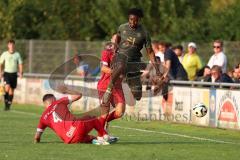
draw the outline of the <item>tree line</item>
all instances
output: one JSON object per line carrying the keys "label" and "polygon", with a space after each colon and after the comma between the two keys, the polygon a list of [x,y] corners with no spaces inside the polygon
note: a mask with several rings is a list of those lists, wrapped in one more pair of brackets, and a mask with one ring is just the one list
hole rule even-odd
{"label": "tree line", "polygon": [[126,22],[128,9],[132,7],[138,7],[143,9],[144,13],[144,17],[142,21],[148,30],[153,39],[164,40],[174,42],[190,41],[205,42],[211,41],[214,39],[222,39],[228,41],[236,41],[240,40],[240,0],[2,0],[0,3],[0,39],[2,40],[11,38],[18,39],[77,40],[108,40],[112,34],[116,32],[119,25]]}

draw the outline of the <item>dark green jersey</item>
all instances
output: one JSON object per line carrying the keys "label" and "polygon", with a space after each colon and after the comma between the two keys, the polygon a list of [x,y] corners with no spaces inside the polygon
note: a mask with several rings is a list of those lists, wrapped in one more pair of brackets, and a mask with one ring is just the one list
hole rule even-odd
{"label": "dark green jersey", "polygon": [[142,56],[141,52],[140,52],[144,45],[146,48],[150,48],[151,46],[151,39],[148,33],[145,28],[141,25],[137,25],[139,26],[135,29],[133,29],[128,25],[130,24],[126,23],[121,25],[120,26],[118,30],[118,34],[121,38],[121,40],[119,46],[119,53],[127,55],[130,61],[133,60],[138,59]]}

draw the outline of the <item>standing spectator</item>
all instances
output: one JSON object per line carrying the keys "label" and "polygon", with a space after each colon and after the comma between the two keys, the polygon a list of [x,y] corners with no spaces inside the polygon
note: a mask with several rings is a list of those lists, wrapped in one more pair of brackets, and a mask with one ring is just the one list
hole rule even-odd
{"label": "standing spectator", "polygon": [[19,77],[22,78],[23,74],[23,70],[22,59],[19,53],[20,52],[15,51],[15,41],[13,40],[9,40],[7,44],[8,50],[8,51],[3,52],[0,58],[0,78],[2,78],[3,64],[4,66],[4,71],[3,75],[5,86],[5,93],[4,98],[5,106],[5,110],[9,110],[14,96],[14,89],[16,88],[17,84],[17,73],[19,70]]}
{"label": "standing spectator", "polygon": [[160,42],[159,45],[160,46],[159,48],[164,54],[165,65],[166,71],[164,74],[164,78],[165,78],[169,77],[170,79],[177,80],[188,80],[187,72],[185,70],[179,60],[177,56],[173,51],[173,50],[169,48],[169,44],[165,42]]}
{"label": "standing spectator", "polygon": [[[164,61],[165,71],[163,76],[166,83],[166,84],[163,85],[162,90],[162,94],[165,101],[168,99],[168,80],[188,80],[188,78],[187,73],[182,65],[179,60],[177,56],[173,51],[174,50],[170,49],[170,44],[165,42],[160,42],[159,45],[160,46],[159,48],[164,54]],[[157,87],[156,90],[158,89]],[[154,89],[155,91],[155,88]]]}
{"label": "standing spectator", "polygon": [[209,60],[207,65],[211,68],[215,65],[217,65],[221,67],[222,68],[222,72],[225,73],[226,73],[227,65],[227,58],[225,54],[223,52],[223,42],[220,40],[215,40],[213,44],[213,46],[214,54],[211,56],[210,60]]}
{"label": "standing spectator", "polygon": [[183,50],[183,46],[182,45],[178,45],[174,47],[173,48],[173,49],[175,53],[178,57],[179,60],[182,64],[182,62],[184,55]]}
{"label": "standing spectator", "polygon": [[190,42],[188,45],[188,53],[185,54],[182,62],[183,66],[186,71],[188,75],[188,79],[191,80],[195,80],[196,78],[196,73],[202,68],[202,64],[200,58],[197,54],[196,52],[197,48],[196,44],[194,42]]}

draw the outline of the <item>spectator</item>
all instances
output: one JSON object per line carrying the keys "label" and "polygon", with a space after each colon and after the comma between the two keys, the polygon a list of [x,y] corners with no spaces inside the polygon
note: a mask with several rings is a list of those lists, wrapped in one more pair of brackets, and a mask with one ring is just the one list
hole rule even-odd
{"label": "spectator", "polygon": [[173,49],[175,53],[178,57],[179,60],[182,64],[182,62],[184,55],[183,50],[183,46],[182,45],[178,45],[174,47],[173,48]]}
{"label": "spectator", "polygon": [[88,68],[89,68],[88,64],[84,64],[84,62],[82,60],[81,56],[76,54],[73,59],[74,64],[76,65],[76,69],[77,75],[80,75],[80,77],[86,77],[88,73]]}
{"label": "spectator", "polygon": [[12,103],[14,95],[14,91],[17,86],[17,77],[18,77],[17,73],[19,70],[19,77],[22,78],[23,74],[23,70],[22,59],[19,53],[20,52],[15,51],[15,41],[13,40],[9,40],[7,44],[8,50],[8,51],[3,52],[3,53],[0,58],[0,78],[2,78],[3,64],[4,66],[4,70],[3,77],[5,85],[5,93],[4,97],[5,107],[4,111],[10,110],[10,107]]}
{"label": "spectator", "polygon": [[80,55],[75,54],[74,59],[73,57],[73,62],[76,66],[76,74],[83,78],[84,78],[85,82],[87,80],[94,80],[94,76],[95,78],[100,72],[100,66],[95,64],[96,63],[89,64],[88,60],[87,62],[84,61],[82,56]]}
{"label": "spectator", "polygon": [[164,75],[164,77],[168,79],[169,78],[175,80],[188,80],[187,72],[185,70],[179,60],[177,56],[173,51],[173,50],[169,48],[169,44],[165,42],[160,42],[159,45],[159,50],[164,53],[164,57],[166,72]]}
{"label": "spectator", "polygon": [[213,47],[214,53],[209,60],[207,65],[211,68],[215,65],[217,65],[221,67],[222,68],[222,72],[225,73],[226,73],[227,65],[227,58],[225,54],[223,52],[223,42],[220,40],[215,40],[213,44]]}
{"label": "spectator", "polygon": [[234,69],[232,74],[232,78],[235,83],[240,83],[240,69],[238,64]]}
{"label": "spectator", "polygon": [[185,54],[183,59],[182,64],[188,75],[188,79],[191,80],[195,80],[196,78],[196,73],[202,68],[202,64],[200,58],[197,54],[196,52],[197,48],[196,44],[194,42],[190,42],[188,45],[188,53]]}
{"label": "spectator", "polygon": [[214,65],[211,69],[211,75],[207,78],[204,80],[208,82],[212,82],[215,83],[213,82],[228,83],[233,83],[233,81],[226,73],[222,73],[222,70],[220,66]]}
{"label": "spectator", "polygon": [[152,47],[155,54],[155,57],[159,57],[162,63],[163,61],[164,63],[164,53],[163,53],[159,50],[159,46],[158,41],[153,41],[152,43]]}
{"label": "spectator", "polygon": [[198,76],[196,80],[197,81],[205,81],[205,79],[209,77],[211,74],[211,70],[209,66],[205,66],[198,72]]}

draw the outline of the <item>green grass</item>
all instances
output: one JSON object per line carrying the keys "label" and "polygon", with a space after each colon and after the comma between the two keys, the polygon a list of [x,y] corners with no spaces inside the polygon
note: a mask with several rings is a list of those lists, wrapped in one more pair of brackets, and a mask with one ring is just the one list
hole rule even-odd
{"label": "green grass", "polygon": [[[153,122],[145,121],[146,122],[128,121],[123,119],[114,121],[111,125],[111,132],[112,134],[120,137],[120,141],[115,144],[107,146],[97,146],[90,144],[74,144],[68,145],[61,142],[50,129],[46,130],[42,138],[42,143],[38,144],[33,144],[33,138],[40,114],[44,108],[32,105],[14,105],[12,111],[8,112],[0,111],[0,160],[11,160],[15,159],[22,160],[28,159],[35,160],[39,159],[40,160],[46,159],[57,160],[92,159],[101,160],[99,159],[110,160],[119,159],[123,160],[128,159],[146,160],[169,159],[179,159],[204,160],[208,159],[225,160],[227,159],[232,160],[239,159],[240,153],[240,132],[238,131],[218,129],[179,124],[175,124],[157,121]],[[236,143],[234,144],[227,144],[191,138],[192,136]],[[122,127],[135,128],[154,131],[154,132],[137,131],[132,129],[127,129],[112,127],[114,126],[118,126]],[[183,137],[180,135],[185,135],[190,136],[189,138]],[[171,135],[176,132],[179,136]]]}

